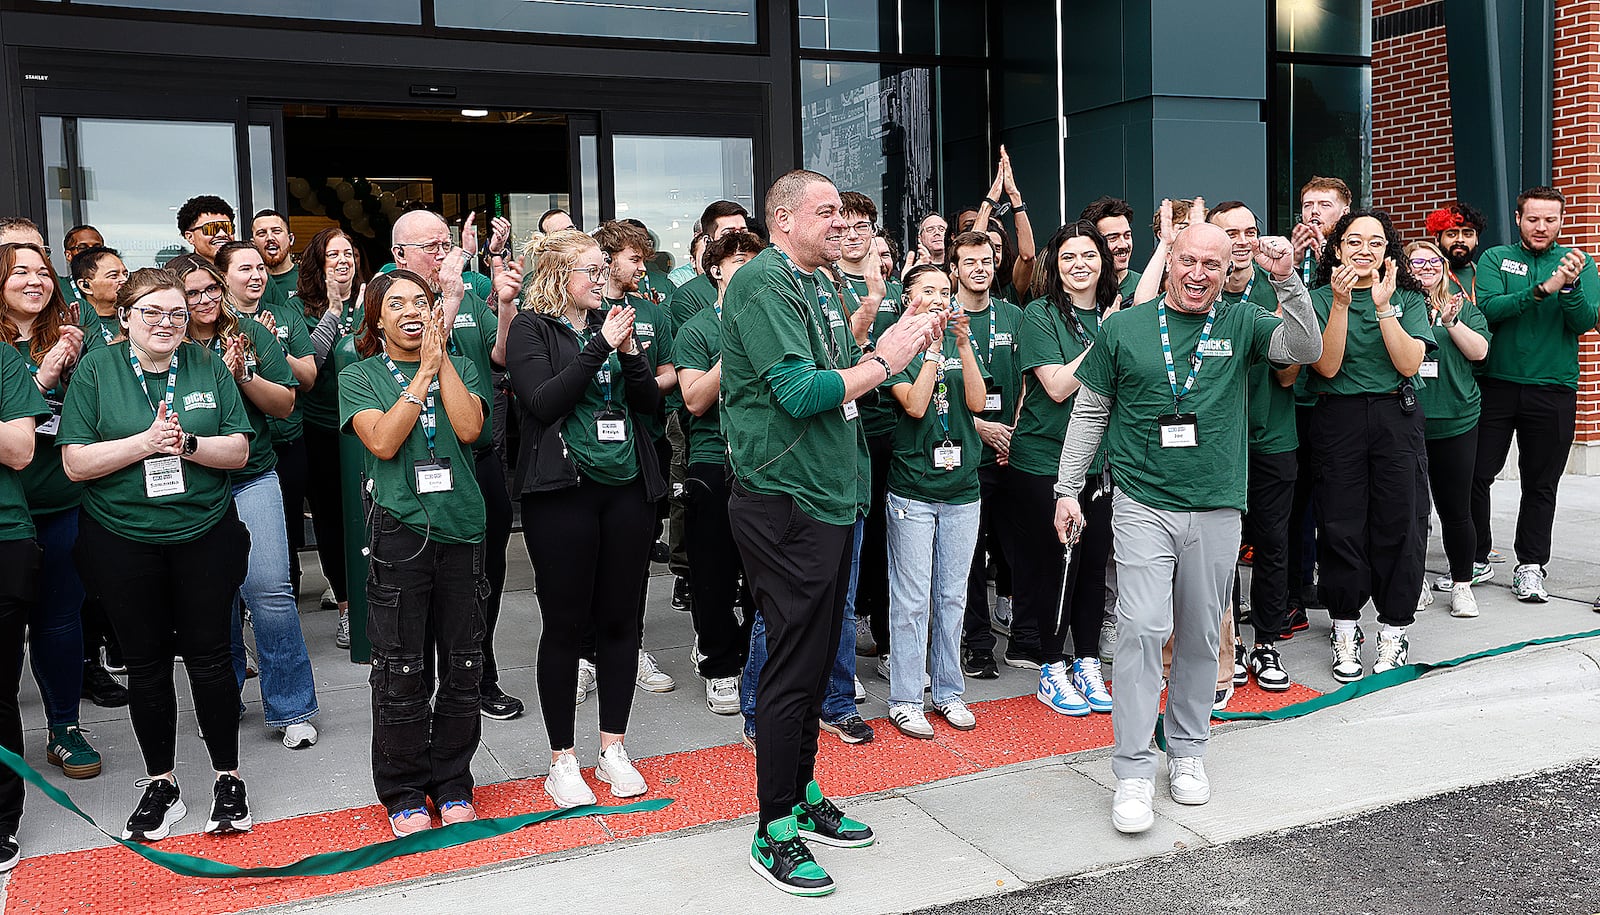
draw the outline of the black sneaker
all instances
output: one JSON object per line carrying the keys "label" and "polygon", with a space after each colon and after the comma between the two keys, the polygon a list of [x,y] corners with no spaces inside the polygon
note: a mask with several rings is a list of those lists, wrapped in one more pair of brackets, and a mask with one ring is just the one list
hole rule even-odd
{"label": "black sneaker", "polygon": [[15,836],[7,835],[0,835],[0,873],[4,873],[13,869],[20,859],[20,848]]}
{"label": "black sneaker", "polygon": [[657,540],[653,545],[651,553],[651,560],[654,562],[664,564],[670,561],[671,551],[669,546],[664,540]]}
{"label": "black sneaker", "polygon": [[820,725],[822,729],[838,736],[841,741],[847,744],[858,744],[872,741],[875,734],[874,730],[858,715],[851,715],[836,721],[821,720]]}
{"label": "black sneaker", "polygon": [[1293,633],[1309,629],[1310,625],[1308,616],[1304,608],[1299,606],[1290,607],[1288,629],[1283,639],[1291,638]]}
{"label": "black sneaker", "polygon": [[1008,645],[1003,657],[1006,665],[1013,668],[1022,669],[1041,670],[1043,666],[1042,657],[1038,651],[1018,645],[1014,642]]}
{"label": "black sneaker", "polygon": [[249,831],[254,825],[247,806],[245,784],[238,778],[227,773],[218,777],[214,785],[214,801],[204,831],[209,834],[220,834]]}
{"label": "black sneaker", "polygon": [[1265,691],[1276,692],[1287,691],[1291,684],[1289,676],[1283,668],[1279,652],[1273,647],[1258,644],[1249,655],[1249,666],[1256,679],[1258,687]]}
{"label": "black sneaker", "polygon": [[964,657],[962,667],[964,675],[981,680],[993,680],[999,678],[997,664],[992,651],[966,651]]}
{"label": "black sneaker", "polygon": [[122,839],[149,842],[160,841],[168,836],[172,825],[186,816],[186,808],[181,799],[179,787],[176,782],[165,779],[150,779],[146,781],[144,794],[122,833]]}
{"label": "black sneaker", "polygon": [[750,868],[778,889],[796,896],[813,897],[830,894],[836,888],[833,880],[816,861],[798,833],[797,818],[790,816],[770,822],[765,828],[758,828],[750,850],[749,861]]}
{"label": "black sneaker", "polygon": [[671,599],[671,606],[673,610],[683,612],[689,611],[691,607],[691,594],[688,580],[681,576],[677,576],[674,582]]}
{"label": "black sneaker", "polygon": [[495,684],[483,687],[480,696],[480,710],[483,716],[495,720],[509,720],[517,718],[523,714],[525,707],[522,701],[506,694]]}
{"label": "black sneaker", "polygon": [[805,841],[845,848],[858,848],[872,845],[875,839],[871,828],[845,816],[839,808],[824,796],[816,782],[812,781],[807,786],[805,799],[792,808],[800,837]]}
{"label": "black sneaker", "polygon": [[105,708],[115,708],[127,706],[129,702],[128,691],[99,663],[86,661],[83,669],[82,686],[82,695],[97,706]]}
{"label": "black sneaker", "polygon": [[1246,663],[1246,651],[1242,642],[1235,641],[1232,679],[1235,686],[1242,686],[1247,684],[1249,679],[1249,669]]}

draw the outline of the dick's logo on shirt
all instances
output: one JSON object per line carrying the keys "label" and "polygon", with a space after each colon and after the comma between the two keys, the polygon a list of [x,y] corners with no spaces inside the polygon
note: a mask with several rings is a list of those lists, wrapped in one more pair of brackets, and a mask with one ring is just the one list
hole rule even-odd
{"label": "dick's logo on shirt", "polygon": [[214,392],[195,391],[185,395],[183,399],[183,408],[186,412],[201,409],[218,409]]}
{"label": "dick's logo on shirt", "polygon": [[474,315],[466,313],[458,313],[454,321],[453,328],[471,328],[477,326]]}
{"label": "dick's logo on shirt", "polygon": [[997,347],[1003,346],[1010,347],[1014,345],[1013,340],[1013,334],[1006,332],[996,332],[993,343]]}
{"label": "dick's logo on shirt", "polygon": [[1500,267],[1501,271],[1507,273],[1514,274],[1519,276],[1526,277],[1529,269],[1527,264],[1510,258],[1502,259]]}
{"label": "dick's logo on shirt", "polygon": [[1233,353],[1230,339],[1209,339],[1201,342],[1198,351],[1202,356],[1232,357]]}
{"label": "dick's logo on shirt", "polygon": [[655,334],[652,323],[635,321],[635,335],[638,337],[653,338]]}

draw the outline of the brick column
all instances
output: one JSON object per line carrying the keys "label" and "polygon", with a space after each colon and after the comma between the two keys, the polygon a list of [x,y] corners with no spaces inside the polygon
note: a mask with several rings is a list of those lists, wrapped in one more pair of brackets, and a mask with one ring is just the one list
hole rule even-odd
{"label": "brick column", "polygon": [[[1567,197],[1563,241],[1594,257],[1600,254],[1600,81],[1600,0],[1557,0],[1555,6],[1554,123],[1553,156],[1554,185]],[[1581,376],[1576,440],[1582,445],[1600,445],[1600,336],[1590,333],[1580,339]],[[1586,473],[1600,473],[1600,456],[1590,459],[1575,453],[1575,463]]]}

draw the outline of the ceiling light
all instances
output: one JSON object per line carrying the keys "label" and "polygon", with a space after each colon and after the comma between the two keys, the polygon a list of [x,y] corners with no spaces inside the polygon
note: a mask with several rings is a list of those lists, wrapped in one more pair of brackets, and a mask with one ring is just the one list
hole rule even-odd
{"label": "ceiling light", "polygon": [[487,109],[461,109],[461,116],[472,118],[480,118],[487,117],[489,113]]}

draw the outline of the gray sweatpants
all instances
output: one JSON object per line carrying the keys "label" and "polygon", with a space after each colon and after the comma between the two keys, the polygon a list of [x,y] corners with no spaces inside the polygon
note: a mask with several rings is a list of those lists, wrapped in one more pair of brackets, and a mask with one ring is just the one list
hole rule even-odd
{"label": "gray sweatpants", "polygon": [[1172,512],[1149,508],[1120,491],[1115,494],[1112,509],[1113,546],[1118,578],[1118,639],[1115,652],[1113,722],[1115,743],[1111,766],[1117,778],[1156,778],[1157,756],[1151,744],[1162,691],[1163,645],[1174,637],[1165,729],[1171,757],[1204,756],[1216,686],[1221,612],[1228,598],[1240,540],[1241,514],[1234,508],[1198,512]]}

